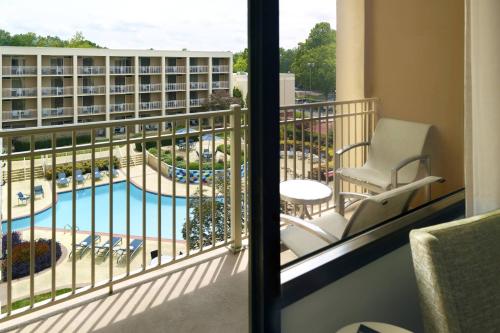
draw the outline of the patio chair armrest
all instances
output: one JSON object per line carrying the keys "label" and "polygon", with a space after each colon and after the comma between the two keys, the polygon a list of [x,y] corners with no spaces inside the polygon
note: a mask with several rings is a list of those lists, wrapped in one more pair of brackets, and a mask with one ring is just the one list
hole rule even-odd
{"label": "patio chair armrest", "polygon": [[341,156],[345,153],[355,148],[361,147],[364,146],[368,146],[371,144],[368,142],[357,142],[359,143],[352,144],[339,149],[335,152],[334,162],[335,164],[335,168],[339,169],[341,166]]}
{"label": "patio chair armrest", "polygon": [[343,216],[344,216],[345,208],[345,199],[347,198],[351,198],[358,199],[362,200],[370,197],[370,195],[368,194],[363,193],[347,192],[341,192],[337,195],[339,195],[339,202],[338,213]]}
{"label": "patio chair armrest", "polygon": [[346,146],[337,150],[335,153],[337,155],[341,155],[347,152],[348,151],[358,147],[367,146],[371,145],[369,144],[371,143],[364,141],[366,142],[360,142]]}
{"label": "patio chair armrest", "polygon": [[290,224],[302,229],[305,231],[310,233],[318,237],[324,241],[328,243],[332,243],[337,241],[338,239],[314,224],[297,217],[284,214],[280,214],[280,220],[288,224]]}
{"label": "patio chair armrest", "polygon": [[430,176],[430,158],[429,156],[424,154],[425,155],[417,155],[409,157],[399,162],[396,166],[391,169],[391,182],[392,188],[396,188],[398,183],[397,178],[399,170],[403,168],[411,163],[418,161],[424,162],[426,165],[426,176]]}

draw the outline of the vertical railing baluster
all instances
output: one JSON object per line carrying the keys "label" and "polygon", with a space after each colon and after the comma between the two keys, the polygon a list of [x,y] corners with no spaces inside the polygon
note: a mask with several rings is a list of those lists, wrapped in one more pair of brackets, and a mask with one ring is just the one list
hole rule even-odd
{"label": "vertical railing baluster", "polygon": [[142,166],[142,188],[143,186],[142,193],[142,238],[143,242],[142,261],[142,270],[146,270],[146,211],[147,207],[146,206],[146,195],[147,191],[146,186],[147,186],[146,177],[146,166],[147,162],[146,158],[146,146],[147,148],[146,139],[146,135],[145,126],[146,125],[142,124],[142,157],[143,161]]}
{"label": "vertical railing baluster", "polygon": [[190,252],[191,243],[191,239],[190,212],[190,182],[191,180],[189,167],[190,161],[190,144],[189,139],[190,139],[189,135],[190,129],[190,119],[188,118],[185,123],[186,127],[185,145],[186,149],[186,179],[185,177],[186,185],[186,246],[186,255],[189,256]]}
{"label": "vertical railing baluster", "polygon": [[12,247],[13,249],[12,242],[12,155],[12,140],[11,136],[6,138],[7,142],[7,315],[11,315],[12,305]]}
{"label": "vertical railing baluster", "polygon": [[293,123],[292,121],[293,126],[292,130],[293,150],[293,178],[295,179],[297,176],[296,171],[297,165],[296,161],[297,157],[296,153],[297,149],[296,144],[296,119],[297,121],[296,114],[296,109],[292,109],[293,113]]}
{"label": "vertical railing baluster", "polygon": [[231,151],[231,160],[230,164],[231,168],[231,225],[232,251],[237,252],[241,250],[242,244],[241,219],[241,174],[240,170],[235,170],[241,155],[241,107],[238,105],[231,105],[231,124],[232,130],[230,147]]}
{"label": "vertical railing baluster", "polygon": [[96,223],[95,217],[96,211],[96,198],[95,175],[95,138],[96,134],[95,129],[91,129],[91,146],[92,144],[91,151],[91,286],[94,287],[95,285],[95,253],[96,231],[95,227]]}
{"label": "vertical railing baluster", "polygon": [[[288,147],[287,143],[288,135],[287,136],[288,128],[287,118],[288,109],[287,111],[285,108],[283,118],[284,116],[283,129],[283,136],[284,136],[283,140],[284,169],[284,176],[283,180],[287,181],[288,167]],[[285,207],[287,207],[287,205],[285,202]]]}
{"label": "vertical railing baluster", "polygon": [[[329,106],[326,107],[325,122],[325,173],[325,184],[329,185],[329,133],[329,119],[330,121],[329,114]],[[330,199],[326,204],[327,211],[330,207]]]}
{"label": "vertical railing baluster", "polygon": [[301,111],[301,139],[302,159],[302,175],[301,179],[306,179],[305,172],[305,127],[305,108],[302,108]]}
{"label": "vertical railing baluster", "polygon": [[[309,107],[309,160],[310,168],[308,178],[312,180],[314,179],[314,166],[313,159],[314,155],[313,146],[314,126],[313,117],[314,119],[313,112],[314,114],[312,107]],[[311,205],[310,209],[310,213],[314,215],[314,205]]]}
{"label": "vertical railing baluster", "polygon": [[[249,153],[248,148],[249,146],[248,141],[249,125],[248,120],[249,112],[244,112],[243,116],[244,120],[244,128],[243,132],[244,140],[244,179],[245,183],[244,194],[244,201],[245,217],[244,230],[245,236],[248,236],[249,230],[249,225],[250,221],[248,200],[249,196],[249,172],[248,159]],[[238,166],[238,172],[240,172],[240,166]]]}
{"label": "vertical railing baluster", "polygon": [[[131,196],[130,187],[130,138],[131,126],[127,126],[126,131],[126,191],[126,276],[130,276],[130,216],[130,194]],[[142,162],[145,163],[145,161]]]}
{"label": "vertical railing baluster", "polygon": [[35,262],[36,258],[35,253],[35,218],[34,207],[35,203],[34,188],[34,167],[35,155],[34,157],[35,145],[34,137],[32,134],[30,137],[30,307],[33,307],[34,303],[35,281],[34,283],[35,266]]}
{"label": "vertical railing baluster", "polygon": [[215,117],[212,117],[211,119],[212,127],[211,125],[212,145],[212,166],[211,164],[212,170],[212,191],[211,210],[212,216],[211,214],[212,222],[212,247],[215,247],[216,243],[216,195],[215,197],[216,191],[215,192],[216,186],[215,162],[216,155],[217,153],[215,149]]}
{"label": "vertical railing baluster", "polygon": [[199,172],[198,176],[199,194],[199,229],[200,227],[199,234],[199,248],[200,252],[203,251],[203,241],[204,243],[203,234],[203,228],[204,230],[203,221],[203,190],[202,171],[202,167],[204,156],[203,158],[202,143],[202,118],[199,118],[198,122],[199,154],[199,161],[198,166],[199,164],[198,172]]}
{"label": "vertical railing baluster", "polygon": [[[177,243],[176,234],[176,181],[177,183],[176,174],[176,136],[175,138],[176,121],[171,122],[172,134],[172,140],[171,144],[172,148],[172,155],[171,153],[172,159],[172,260],[175,261],[176,259],[176,241]],[[167,172],[168,175],[168,169]]]}
{"label": "vertical railing baluster", "polygon": [[[51,237],[51,298],[54,302],[56,295],[56,265],[57,261],[56,254],[56,215],[57,210],[52,208],[52,214]],[[52,168],[51,191],[51,203],[53,208],[56,207],[57,194],[56,187],[56,176],[57,172],[56,161],[56,134],[52,132],[51,140],[52,138],[52,153],[51,158]]]}
{"label": "vertical railing baluster", "polygon": [[[318,112],[318,116],[317,120],[318,126],[318,182],[321,182],[322,165],[322,161],[321,157],[322,153],[322,131],[321,114],[321,110],[322,106],[317,108]],[[320,204],[318,205],[319,209],[319,213],[321,213],[322,209],[322,205]]]}
{"label": "vertical railing baluster", "polygon": [[113,291],[113,245],[114,245],[113,240],[114,235],[113,224],[114,199],[113,178],[113,173],[112,171],[114,166],[113,149],[113,135],[114,131],[113,128],[110,128],[109,133],[109,163],[108,168],[109,190],[109,293],[111,294]]}
{"label": "vertical railing baluster", "polygon": [[157,141],[157,180],[158,184],[157,186],[158,190],[157,201],[158,229],[157,243],[158,251],[158,265],[161,265],[162,250],[161,247],[161,235],[162,231],[161,226],[161,220],[162,216],[161,212],[162,204],[162,192],[161,179],[162,181],[161,172],[161,147],[162,149],[161,140],[161,129],[162,123],[160,122],[158,123],[157,136],[158,136]]}
{"label": "vertical railing baluster", "polygon": [[228,220],[227,211],[227,188],[228,184],[227,180],[228,176],[227,159],[227,118],[224,114],[223,116],[224,136],[224,146],[223,150],[224,152],[223,156],[224,170],[223,191],[224,191],[223,195],[224,203],[223,202],[224,208],[224,222],[223,227],[224,239],[224,243],[227,243],[227,224]]}
{"label": "vertical railing baluster", "polygon": [[72,130],[72,177],[71,181],[72,185],[72,226],[71,240],[72,262],[72,272],[71,289],[72,289],[71,293],[74,294],[76,290],[76,182],[75,178],[76,170],[76,130]]}

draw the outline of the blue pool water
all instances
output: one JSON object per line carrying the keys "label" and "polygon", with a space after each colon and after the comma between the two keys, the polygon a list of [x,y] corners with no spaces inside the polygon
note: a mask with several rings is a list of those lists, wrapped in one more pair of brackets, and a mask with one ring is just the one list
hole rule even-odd
{"label": "blue pool water", "polygon": [[[118,182],[113,184],[113,234],[126,234],[126,182]],[[109,232],[109,185],[96,186],[95,232]],[[76,224],[80,231],[91,231],[91,188],[77,190],[76,195]],[[130,232],[132,236],[142,236],[142,190],[130,183]],[[56,205],[56,228],[63,228],[68,224],[72,225],[72,192],[59,193]],[[146,193],[146,236],[153,237],[158,237],[158,195],[151,193]],[[172,219],[172,196],[162,196],[161,223],[161,238],[172,239],[173,230]],[[181,231],[186,217],[186,199],[177,197],[176,202],[176,239],[182,239]],[[52,224],[52,207],[35,215],[35,226],[51,228]],[[13,231],[29,227],[30,223],[30,217],[13,220],[12,225]],[[5,221],[2,227],[4,234],[7,228]]]}

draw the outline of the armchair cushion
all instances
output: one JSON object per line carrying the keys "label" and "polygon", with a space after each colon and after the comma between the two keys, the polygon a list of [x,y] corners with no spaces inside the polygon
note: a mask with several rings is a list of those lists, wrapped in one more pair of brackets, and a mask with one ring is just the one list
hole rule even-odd
{"label": "armchair cushion", "polygon": [[420,300],[426,332],[497,332],[500,325],[500,211],[490,213],[458,221],[413,231],[409,234],[416,277],[420,295]]}

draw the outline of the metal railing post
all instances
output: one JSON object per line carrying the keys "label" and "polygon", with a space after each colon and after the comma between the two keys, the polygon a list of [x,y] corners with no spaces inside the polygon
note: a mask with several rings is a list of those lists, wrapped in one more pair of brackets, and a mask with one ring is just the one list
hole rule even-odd
{"label": "metal railing post", "polygon": [[231,237],[233,242],[230,249],[235,253],[240,251],[242,247],[241,220],[241,174],[240,170],[241,152],[241,107],[238,105],[231,105],[231,114],[230,119],[232,131],[230,145],[230,156],[231,178],[230,189],[231,211]]}

